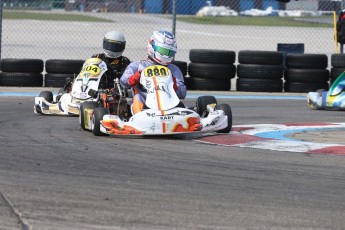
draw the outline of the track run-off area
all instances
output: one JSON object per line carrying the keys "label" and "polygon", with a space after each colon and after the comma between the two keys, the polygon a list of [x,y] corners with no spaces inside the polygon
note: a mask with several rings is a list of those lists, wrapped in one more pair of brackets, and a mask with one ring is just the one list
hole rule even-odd
{"label": "track run-off area", "polygon": [[306,94],[217,92],[190,91],[184,103],[193,106],[197,97],[203,95],[214,95],[219,103],[229,103],[233,114],[233,130],[228,134],[205,134],[186,136],[135,138],[98,137],[80,128],[77,117],[45,116],[33,113],[34,96],[38,95],[40,88],[31,89],[6,87],[0,89],[0,225],[3,229],[196,229],[342,229],[345,224],[345,178],[345,154],[343,138],[345,130],[344,112],[315,110],[306,106]]}

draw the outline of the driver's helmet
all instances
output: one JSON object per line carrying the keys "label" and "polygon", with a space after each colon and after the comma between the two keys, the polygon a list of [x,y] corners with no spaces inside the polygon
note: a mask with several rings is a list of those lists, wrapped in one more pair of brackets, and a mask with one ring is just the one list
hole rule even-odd
{"label": "driver's helmet", "polygon": [[126,40],[124,34],[118,31],[110,31],[105,34],[103,41],[103,51],[106,57],[111,58],[117,58],[121,56],[125,49],[126,44]]}
{"label": "driver's helmet", "polygon": [[153,31],[153,32],[149,39],[147,46],[147,51],[150,58],[151,59],[157,63],[163,65],[168,65],[173,61],[177,48],[175,37],[171,32],[163,30],[159,30],[161,31]]}

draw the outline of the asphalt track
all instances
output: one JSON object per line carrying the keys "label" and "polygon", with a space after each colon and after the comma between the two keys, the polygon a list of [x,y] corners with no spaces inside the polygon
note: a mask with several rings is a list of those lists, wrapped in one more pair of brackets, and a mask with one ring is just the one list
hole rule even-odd
{"label": "asphalt track", "polygon": [[[337,152],[294,151],[290,145],[285,145],[280,142],[327,144],[337,146],[342,145],[342,138],[331,137],[331,133],[343,134],[344,113],[337,111],[320,111],[307,108],[304,94],[253,94],[234,92],[189,92],[185,104],[194,103],[196,97],[204,93],[215,95],[220,103],[229,103],[232,109],[234,128],[230,134],[185,136],[170,138],[125,138],[95,137],[89,132],[81,131],[76,117],[43,116],[33,113],[33,97],[38,94],[39,89],[17,88],[0,88],[0,150],[0,229],[190,229],[344,229],[345,205],[344,188],[345,158],[340,147]],[[278,149],[269,149],[276,140]],[[286,132],[280,136],[279,131]]]}

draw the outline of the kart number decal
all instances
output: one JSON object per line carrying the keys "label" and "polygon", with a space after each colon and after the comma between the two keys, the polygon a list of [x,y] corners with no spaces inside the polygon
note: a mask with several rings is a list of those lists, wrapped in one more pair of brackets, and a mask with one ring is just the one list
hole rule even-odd
{"label": "kart number decal", "polygon": [[92,74],[96,75],[94,74],[98,74],[102,71],[101,70],[98,66],[94,65],[89,65],[87,66],[86,66],[83,68],[81,72],[84,73],[86,72]]}
{"label": "kart number decal", "polygon": [[144,71],[144,76],[147,77],[152,77],[156,76],[161,77],[167,77],[168,75],[169,69],[167,67],[163,66],[149,66],[151,67],[147,67]]}

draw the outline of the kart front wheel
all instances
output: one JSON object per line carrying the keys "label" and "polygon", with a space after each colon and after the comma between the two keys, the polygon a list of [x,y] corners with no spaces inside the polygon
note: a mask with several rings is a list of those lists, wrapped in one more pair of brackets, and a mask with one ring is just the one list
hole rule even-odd
{"label": "kart front wheel", "polygon": [[224,112],[226,116],[227,114],[228,120],[228,125],[227,127],[223,129],[218,131],[218,133],[229,133],[231,131],[232,127],[232,112],[230,106],[227,104],[219,104],[215,107],[219,110],[225,111]]}
{"label": "kart front wheel", "polygon": [[207,105],[212,104],[217,104],[217,101],[215,97],[213,96],[201,96],[197,98],[196,105],[196,112],[201,116],[203,116],[204,113],[207,109]]}
{"label": "kart front wheel", "polygon": [[98,103],[96,102],[91,101],[87,101],[85,102],[84,102],[80,104],[79,121],[80,125],[83,130],[86,130],[85,121],[85,110],[88,109],[94,109],[98,107]]}
{"label": "kart front wheel", "polygon": [[103,107],[97,107],[99,108],[95,108],[93,112],[93,129],[92,131],[95,136],[104,136],[108,134],[105,134],[100,131],[100,127],[101,123],[99,123],[103,120],[103,116],[107,114],[108,114],[108,110]]}

